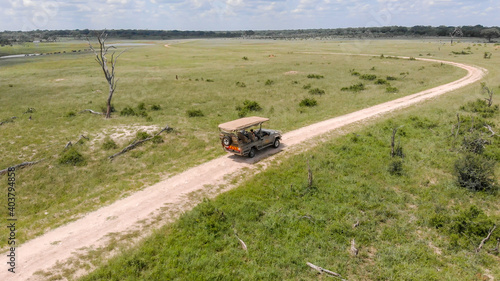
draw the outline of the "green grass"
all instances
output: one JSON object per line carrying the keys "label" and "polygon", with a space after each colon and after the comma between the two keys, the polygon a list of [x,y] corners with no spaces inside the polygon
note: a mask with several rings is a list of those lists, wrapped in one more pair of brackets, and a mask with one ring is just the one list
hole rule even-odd
{"label": "green grass", "polygon": [[[300,127],[458,79],[464,75],[465,71],[450,66],[416,61],[350,56],[305,54],[298,51],[315,52],[356,51],[355,42],[294,42],[219,40],[185,41],[165,49],[164,42],[156,42],[151,46],[135,47],[124,53],[118,61],[116,75],[120,79],[112,102],[116,111],[110,120],[81,111],[85,109],[102,110],[107,96],[107,85],[97,64],[90,53],[71,53],[0,61],[0,85],[2,94],[0,106],[0,120],[18,117],[11,122],[1,125],[0,169],[26,161],[45,160],[35,166],[17,172],[19,229],[18,242],[23,242],[74,219],[162,179],[224,154],[218,144],[217,124],[238,118],[238,111],[234,109],[248,99],[259,103],[263,108],[257,114],[272,118],[268,126],[286,132]],[[388,95],[383,87],[370,85],[353,99],[352,95],[340,91],[340,85],[359,84],[359,78],[350,74],[351,69],[372,73],[379,77],[398,76],[391,84],[399,89],[399,93]],[[401,41],[375,42],[360,45],[360,52],[415,56],[427,43]],[[148,128],[151,135],[166,125],[176,129],[172,132],[164,135],[164,143],[146,144],[110,162],[107,157],[117,152],[133,140],[137,132]],[[86,42],[66,42],[1,48],[1,53],[25,53],[83,49],[87,48]],[[82,134],[91,139],[78,146],[78,152],[84,157],[86,165],[76,167],[58,163],[67,141],[76,141]],[[313,88],[324,89],[327,95],[320,96],[313,111],[304,111],[299,104],[309,94],[302,88],[310,82]],[[120,116],[119,112],[128,107],[135,111],[141,104],[147,116]],[[476,62],[474,55],[460,56],[460,60],[490,66],[499,66],[495,59]],[[438,44],[429,43],[429,50],[446,59],[451,49],[443,46],[440,52],[436,51]],[[200,110],[205,116],[191,119],[185,112],[190,109]],[[108,136],[116,142],[117,148],[101,149]],[[327,78],[311,80],[301,73],[318,73]],[[409,72],[403,79],[397,75],[403,72]],[[274,81],[271,86],[264,85],[267,80]],[[35,112],[25,113],[28,108],[35,108]],[[285,75],[296,70],[299,74]],[[241,60],[245,55],[252,60]],[[6,234],[6,229],[1,229],[0,234]],[[424,65],[426,71],[418,71]],[[376,71],[370,70],[376,64]]]}
{"label": "green grass", "polygon": [[[458,185],[453,174],[453,162],[461,156],[460,139],[467,134],[469,127],[460,131],[459,139],[450,134],[450,126],[456,123],[456,115],[465,99],[480,97],[480,88],[476,85],[390,115],[383,120],[344,136],[334,138],[305,153],[278,160],[265,171],[250,178],[240,186],[211,200],[206,200],[172,224],[163,227],[136,248],[125,251],[81,280],[318,280],[318,273],[305,265],[309,262],[338,273],[348,280],[474,280],[489,276],[500,278],[499,255],[487,253],[496,245],[494,240],[488,241],[481,252],[475,253],[477,247],[494,223],[500,224],[499,193],[473,193]],[[390,156],[390,136],[394,127],[399,128],[396,138],[404,149],[406,155],[402,159],[402,173],[393,175],[388,170],[393,160]],[[500,143],[497,135],[486,149],[490,158],[500,155]],[[487,120],[498,131],[500,123],[497,115]],[[358,256],[353,256],[349,251],[353,238],[359,251]],[[308,187],[308,164],[313,174],[313,185]],[[235,233],[246,243],[248,251],[242,249]],[[460,113],[478,117],[475,113]]]}

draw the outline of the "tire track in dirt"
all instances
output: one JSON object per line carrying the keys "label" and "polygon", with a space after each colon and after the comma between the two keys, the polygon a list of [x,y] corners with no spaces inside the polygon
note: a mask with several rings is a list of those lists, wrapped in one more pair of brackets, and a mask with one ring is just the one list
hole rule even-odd
{"label": "tire track in dirt", "polygon": [[[277,151],[272,149],[266,149],[259,153],[256,158],[251,159],[228,155],[217,158],[153,185],[88,214],[82,218],[50,231],[43,235],[23,244],[16,249],[16,274],[7,271],[6,264],[0,272],[0,280],[44,280],[40,275],[32,275],[38,271],[44,271],[51,272],[62,265],[56,265],[58,261],[63,262],[89,249],[94,249],[105,246],[110,240],[110,235],[129,231],[138,230],[145,235],[166,222],[176,219],[181,212],[190,208],[199,202],[199,198],[195,199],[188,197],[193,193],[203,191],[209,192],[212,196],[230,189],[228,177],[240,173],[244,170],[255,172],[262,165],[253,165]],[[449,64],[467,70],[467,75],[460,79],[450,83],[334,118],[310,125],[287,133],[283,135],[284,151],[293,146],[349,124],[376,117],[395,110],[404,108],[460,88],[478,81],[487,73],[486,69],[459,63],[430,59],[417,58],[417,60]],[[159,216],[167,216],[164,211],[165,206],[178,210],[160,223],[148,225],[140,222]],[[325,55],[352,55],[333,53],[309,53]],[[224,185],[222,189],[214,190],[213,187]],[[0,254],[5,258],[7,253]],[[261,163],[266,165],[267,160]]]}

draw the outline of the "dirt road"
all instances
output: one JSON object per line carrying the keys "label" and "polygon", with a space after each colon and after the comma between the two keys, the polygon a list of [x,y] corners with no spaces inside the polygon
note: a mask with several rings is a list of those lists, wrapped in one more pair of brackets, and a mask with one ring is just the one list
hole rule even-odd
{"label": "dirt road", "polygon": [[[8,272],[6,263],[2,262],[3,266],[0,272],[0,280],[38,280],[43,278],[33,273],[40,270],[51,272],[58,261],[65,261],[75,256],[76,252],[86,252],[80,248],[97,248],[106,245],[109,241],[109,235],[134,230],[138,230],[145,234],[153,228],[142,222],[158,215],[175,219],[178,212],[170,214],[165,213],[165,208],[176,209],[183,209],[190,208],[200,196],[190,196],[195,198],[189,198],[190,193],[211,190],[212,194],[223,192],[227,187],[218,190],[214,188],[228,182],[228,176],[236,174],[244,168],[252,170],[260,168],[255,164],[277,150],[269,149],[258,154],[256,158],[250,159],[227,155],[213,160],[188,170],[178,175],[174,176],[93,212],[78,220],[53,230],[37,238],[27,242],[16,249],[17,264],[15,274]],[[454,82],[345,115],[314,124],[294,131],[289,132],[283,135],[283,150],[287,150],[291,147],[305,141],[352,123],[375,117],[394,110],[406,107],[460,88],[480,80],[487,73],[485,69],[463,64],[429,59],[419,59],[424,61],[444,63],[463,68],[469,72],[466,76]],[[0,260],[6,261],[6,253],[2,253]],[[156,222],[155,227],[161,226]],[[267,160],[259,162],[265,164]],[[324,55],[329,53],[320,53]]]}

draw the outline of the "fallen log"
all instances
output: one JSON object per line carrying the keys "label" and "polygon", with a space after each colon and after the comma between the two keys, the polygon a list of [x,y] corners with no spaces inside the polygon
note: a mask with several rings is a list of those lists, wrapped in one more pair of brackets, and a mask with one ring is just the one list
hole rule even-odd
{"label": "fallen log", "polygon": [[159,135],[163,132],[166,131],[168,132],[173,130],[173,128],[171,128],[167,125],[166,127],[153,136],[142,140],[135,140],[129,145],[123,149],[123,150],[108,157],[108,159],[112,160],[116,157],[125,153],[135,148],[141,144],[150,140]]}
{"label": "fallen log", "polygon": [[89,109],[86,109],[79,112],[80,113],[89,112],[93,114],[103,115],[103,113],[101,112],[97,112],[93,110]]}
{"label": "fallen log", "polygon": [[314,269],[320,273],[320,274],[324,273],[337,277],[342,279],[340,280],[346,280],[341,278],[343,277],[341,275],[337,273],[323,268],[315,265],[311,263],[307,262],[306,264],[313,269]]}
{"label": "fallen log", "polygon": [[10,167],[2,170],[0,170],[0,175],[6,174],[9,170],[11,168],[17,169],[21,169],[26,167],[34,165],[44,160],[43,158],[42,160],[30,162],[24,162]]}

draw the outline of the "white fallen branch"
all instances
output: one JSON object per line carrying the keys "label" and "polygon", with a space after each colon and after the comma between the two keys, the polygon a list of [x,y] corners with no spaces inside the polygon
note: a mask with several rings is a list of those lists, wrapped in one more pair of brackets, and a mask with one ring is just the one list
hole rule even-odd
{"label": "white fallen branch", "polygon": [[359,251],[355,246],[355,241],[353,238],[351,241],[351,254],[355,256],[357,256]]}
{"label": "white fallen branch", "polygon": [[332,276],[337,277],[342,279],[340,280],[346,280],[341,278],[343,277],[341,275],[337,273],[323,268],[315,265],[311,263],[307,262],[306,264],[313,269],[317,271],[321,274],[325,273]]}
{"label": "white fallen branch", "polygon": [[93,114],[103,115],[103,113],[94,111],[95,110],[90,109],[87,109],[80,111],[80,113],[89,112]]}
{"label": "white fallen branch", "polygon": [[495,224],[489,232],[486,238],[483,239],[477,249],[476,248],[476,253],[478,253],[482,248],[486,242],[490,239],[491,235],[496,228],[496,226]]}

